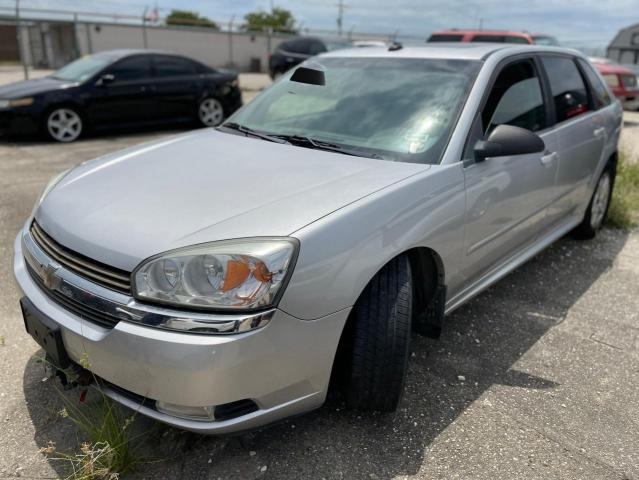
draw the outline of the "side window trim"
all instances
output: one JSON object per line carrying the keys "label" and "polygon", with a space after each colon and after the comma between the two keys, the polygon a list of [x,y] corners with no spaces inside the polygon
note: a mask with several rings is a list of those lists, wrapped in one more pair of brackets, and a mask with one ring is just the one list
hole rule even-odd
{"label": "side window trim", "polygon": [[587,91],[588,105],[590,111],[598,111],[595,100],[594,95],[593,88],[587,76],[579,62],[577,61],[577,57],[573,57],[573,62],[576,66],[581,76]]}
{"label": "side window trim", "polygon": [[540,55],[536,54],[534,57],[534,62],[540,79],[543,97],[545,105],[547,123],[546,128],[542,129],[540,133],[554,129],[557,123],[556,120],[556,114],[554,101],[548,75],[541,59]]}
{"label": "side window trim", "polygon": [[[462,153],[462,157],[460,160],[465,168],[471,165],[475,164],[475,159],[469,156],[474,138],[475,134],[479,131],[483,133],[483,129],[477,129],[477,122],[481,122],[481,116],[497,79],[504,69],[516,63],[528,60],[533,64],[540,82],[540,86],[545,107],[547,121],[554,117],[550,116],[549,108],[552,105],[554,109],[554,104],[549,104],[547,100],[547,95],[550,95],[549,83],[546,85],[545,71],[539,68],[540,60],[537,53],[530,52],[514,55],[501,60],[491,74],[487,87],[483,93],[481,101],[476,111],[472,122],[466,136],[466,141]],[[554,128],[554,124],[549,123],[545,128],[535,133],[542,134]]]}

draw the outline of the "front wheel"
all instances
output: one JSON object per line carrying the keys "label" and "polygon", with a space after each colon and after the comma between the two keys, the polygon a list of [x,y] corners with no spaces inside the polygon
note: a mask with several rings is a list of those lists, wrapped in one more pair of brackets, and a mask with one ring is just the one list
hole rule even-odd
{"label": "front wheel", "polygon": [[346,399],[348,407],[366,410],[389,412],[395,410],[403,393],[408,360],[411,329],[412,299],[412,282],[410,265],[407,257],[400,256],[388,263],[371,281],[357,302],[352,313],[354,324],[350,373],[346,387]]}
{"label": "front wheel", "polygon": [[598,181],[592,196],[582,223],[574,230],[578,237],[587,239],[595,236],[597,232],[602,226],[606,218],[612,196],[613,184],[613,176],[611,168],[606,168],[602,173]]}
{"label": "front wheel", "polygon": [[202,125],[210,127],[214,127],[220,125],[224,119],[224,109],[220,101],[215,98],[210,97],[201,101],[198,107],[198,118]]}
{"label": "front wheel", "polygon": [[79,112],[70,107],[58,107],[53,109],[46,115],[45,122],[45,131],[49,138],[58,142],[67,143],[77,140],[83,132],[84,127],[82,118]]}

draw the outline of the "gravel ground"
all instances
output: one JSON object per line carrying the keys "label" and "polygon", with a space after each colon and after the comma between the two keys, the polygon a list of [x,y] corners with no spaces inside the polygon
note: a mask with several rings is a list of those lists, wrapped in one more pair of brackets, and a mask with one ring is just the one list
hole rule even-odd
{"label": "gravel ground", "polygon": [[[148,458],[163,460],[143,466],[125,478],[253,479],[360,478],[440,478],[639,479],[639,390],[636,385],[639,371],[639,232],[626,233],[605,229],[597,239],[586,243],[564,238],[448,318],[440,341],[414,337],[406,394],[399,411],[391,415],[369,415],[345,410],[339,399],[333,397],[322,409],[257,432],[225,438],[204,437],[171,429],[141,418],[137,427],[149,433]],[[12,241],[48,178],[71,165],[104,153],[172,133],[168,131],[87,139],[71,145],[55,145],[37,141],[0,144],[0,264],[4,265],[0,278],[0,478],[56,478],[65,474],[62,464],[48,459],[38,450],[54,440],[60,450],[71,451],[78,443],[78,433],[68,420],[55,415],[61,407],[60,397],[35,360],[39,349],[24,331],[11,271]]]}

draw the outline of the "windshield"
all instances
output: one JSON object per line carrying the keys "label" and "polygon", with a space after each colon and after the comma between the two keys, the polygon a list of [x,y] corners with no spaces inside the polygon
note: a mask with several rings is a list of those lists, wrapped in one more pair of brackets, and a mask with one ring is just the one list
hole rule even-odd
{"label": "windshield", "polygon": [[99,56],[89,55],[74,61],[63,67],[52,75],[55,78],[64,80],[81,82],[90,78],[112,62],[110,58],[103,56]]}
{"label": "windshield", "polygon": [[322,69],[325,73],[325,85],[314,85],[290,81],[291,71],[230,118],[227,123],[240,125],[256,131],[273,135],[302,136],[357,151],[363,156],[417,163],[438,163],[452,129],[480,66],[480,62],[455,60],[395,58],[318,58],[304,64],[310,68]]}
{"label": "windshield", "polygon": [[533,35],[533,42],[538,45],[551,46],[559,46],[559,43],[556,38],[549,36],[541,36]]}

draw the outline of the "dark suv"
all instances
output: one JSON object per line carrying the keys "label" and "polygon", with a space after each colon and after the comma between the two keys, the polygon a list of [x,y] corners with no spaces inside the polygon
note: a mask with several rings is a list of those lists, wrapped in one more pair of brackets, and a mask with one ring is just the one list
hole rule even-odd
{"label": "dark suv", "polygon": [[300,37],[281,42],[271,56],[269,63],[269,71],[272,78],[275,79],[294,66],[315,55],[325,52],[340,49],[354,47],[351,43],[341,39],[331,39],[312,37]]}

